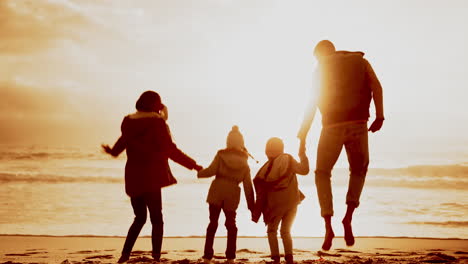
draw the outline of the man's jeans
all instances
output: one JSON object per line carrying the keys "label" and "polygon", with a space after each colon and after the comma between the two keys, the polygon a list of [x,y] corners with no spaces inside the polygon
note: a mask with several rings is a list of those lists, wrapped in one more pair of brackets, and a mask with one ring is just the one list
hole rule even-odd
{"label": "man's jeans", "polygon": [[333,199],[331,183],[331,172],[339,156],[343,146],[345,147],[348,159],[350,175],[346,200],[347,205],[358,207],[360,197],[365,180],[369,162],[368,136],[367,123],[353,123],[327,128],[322,128],[317,151],[317,159],[315,175],[315,180],[322,216],[333,216]]}
{"label": "man's jeans", "polygon": [[163,220],[162,209],[161,190],[160,190],[135,197],[131,197],[131,203],[134,211],[135,217],[134,221],[129,229],[122,253],[124,255],[130,255],[132,249],[139,234],[147,219],[147,212],[149,209],[150,218],[152,225],[152,254],[155,259],[159,261],[163,237]]}
{"label": "man's jeans", "polygon": [[293,222],[294,222],[297,210],[297,205],[289,210],[283,215],[276,216],[272,219],[270,223],[268,223],[267,230],[268,239],[271,252],[271,256],[274,260],[274,258],[279,258],[280,254],[279,253],[279,248],[277,235],[277,231],[281,221],[280,232],[284,247],[285,255],[293,255],[293,243],[292,238],[290,233]]}
{"label": "man's jeans", "polygon": [[221,210],[223,210],[225,215],[225,225],[227,229],[227,245],[225,254],[227,259],[236,259],[236,248],[237,232],[238,230],[236,224],[236,211],[226,210],[218,206],[212,205],[214,204],[209,204],[209,214],[210,222],[207,228],[205,244],[204,249],[204,254],[203,258],[212,260],[214,252],[213,247],[215,235],[218,225],[218,221],[220,214]]}

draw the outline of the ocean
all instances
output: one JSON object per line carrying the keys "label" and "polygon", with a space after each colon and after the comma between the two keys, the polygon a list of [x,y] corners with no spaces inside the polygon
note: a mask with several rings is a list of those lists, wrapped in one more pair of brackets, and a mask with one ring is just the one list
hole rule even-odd
{"label": "ocean", "polygon": [[[116,159],[102,153],[99,148],[20,146],[1,145],[0,150],[0,234],[40,235],[63,236],[71,235],[82,236],[125,236],[133,219],[133,213],[129,199],[125,194],[123,178],[125,161],[125,154]],[[361,205],[356,211],[353,222],[355,236],[458,238],[468,239],[468,166],[463,163],[438,165],[432,164],[416,164],[401,166],[374,168],[371,164],[361,199]],[[208,221],[208,206],[205,201],[211,179],[197,179],[195,171],[190,171],[172,162],[172,170],[179,183],[163,189],[164,236],[204,236]],[[292,234],[298,237],[321,237],[324,233],[314,182],[313,169],[314,160],[311,156],[311,173],[306,176],[298,176],[300,188],[307,197],[299,207]],[[345,212],[345,196],[348,177],[347,168],[336,168],[333,172],[333,183],[335,214],[333,221],[336,235],[343,235],[341,220]],[[250,214],[246,208],[245,198],[242,196],[237,218],[239,236],[266,236],[266,229],[263,223],[254,224],[250,220]],[[221,215],[217,236],[225,236],[224,219]],[[140,235],[151,235],[149,219]],[[251,166],[252,178],[260,166],[252,161]]]}

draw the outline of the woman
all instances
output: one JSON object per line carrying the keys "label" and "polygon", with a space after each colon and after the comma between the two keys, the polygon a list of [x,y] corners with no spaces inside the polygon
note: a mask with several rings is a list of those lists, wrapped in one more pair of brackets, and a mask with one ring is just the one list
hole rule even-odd
{"label": "woman", "polygon": [[107,145],[102,145],[105,152],[116,157],[126,149],[127,159],[125,170],[125,190],[130,199],[136,217],[130,228],[118,263],[127,262],[135,242],[142,228],[146,221],[148,208],[152,225],[152,257],[159,262],[163,235],[163,220],[162,211],[161,188],[177,183],[172,174],[168,162],[168,158],[191,170],[196,168],[197,172],[202,169],[195,161],[178,149],[172,140],[165,118],[168,113],[161,101],[159,94],[153,91],[146,91],[140,97],[136,103],[137,112],[126,116],[122,122],[121,128],[122,134],[112,148]]}

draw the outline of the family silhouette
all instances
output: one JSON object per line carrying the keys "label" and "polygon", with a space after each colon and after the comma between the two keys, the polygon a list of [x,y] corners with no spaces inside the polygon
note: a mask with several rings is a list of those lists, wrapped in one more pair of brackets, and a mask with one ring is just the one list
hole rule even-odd
{"label": "family silhouette", "polygon": [[[258,222],[263,215],[273,264],[281,263],[277,234],[279,227],[284,248],[286,264],[293,264],[293,243],[290,231],[299,205],[305,196],[300,190],[296,174],[309,175],[309,160],[306,154],[306,138],[318,108],[322,117],[322,127],[317,149],[315,173],[315,181],[321,213],[325,223],[325,232],[322,250],[330,250],[335,234],[330,220],[334,214],[331,178],[331,172],[344,146],[346,151],[350,173],[346,198],[347,210],[342,221],[345,241],[348,246],[354,245],[355,241],[352,229],[352,219],[354,211],[359,205],[369,163],[368,131],[375,132],[381,129],[384,119],[382,87],[370,64],[364,57],[364,52],[336,51],[333,43],[324,39],[315,46],[314,54],[318,61],[313,88],[317,96],[308,107],[298,134],[300,145],[298,153],[299,163],[292,155],[285,153],[282,139],[273,136],[266,142],[265,151],[268,160],[258,171],[252,181],[248,160],[250,155],[245,146],[239,127],[233,126],[226,139],[226,148],[219,150],[208,167],[204,168],[177,147],[173,141],[167,123],[168,111],[157,92],[151,91],[143,92],[136,103],[136,112],[125,116],[121,125],[121,135],[113,146],[101,145],[105,152],[116,157],[125,150],[127,155],[125,170],[125,190],[130,199],[135,217],[129,229],[118,264],[129,260],[132,249],[149,213],[152,226],[152,255],[155,261],[160,261],[163,233],[163,222],[161,188],[178,183],[171,172],[168,160],[172,160],[190,170],[196,170],[198,178],[214,177],[207,195],[209,218],[205,241],[203,260],[209,264],[214,256],[213,245],[221,210],[224,214],[227,233],[226,259],[228,263],[233,263],[236,257],[237,232],[236,213],[241,197],[240,183],[242,183],[247,205],[253,222]],[[375,104],[376,117],[368,129],[371,100]]]}

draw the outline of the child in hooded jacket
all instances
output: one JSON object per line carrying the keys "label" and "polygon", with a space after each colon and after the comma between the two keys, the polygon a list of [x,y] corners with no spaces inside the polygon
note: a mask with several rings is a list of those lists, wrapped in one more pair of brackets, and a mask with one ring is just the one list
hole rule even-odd
{"label": "child in hooded jacket", "polygon": [[237,236],[236,213],[240,200],[240,189],[239,184],[242,182],[248,208],[252,212],[254,205],[254,193],[250,173],[250,169],[247,162],[248,158],[248,153],[245,148],[244,143],[244,139],[237,126],[233,126],[227,137],[226,148],[218,151],[211,164],[207,168],[203,169],[198,172],[198,178],[205,178],[215,176],[215,178],[212,182],[207,197],[207,202],[209,205],[209,224],[207,228],[203,259],[205,263],[210,263],[214,253],[213,248],[214,239],[221,210],[225,213],[225,225],[227,229],[227,245],[225,253],[228,261],[232,263],[236,257],[236,242]]}
{"label": "child in hooded jacket", "polygon": [[280,233],[282,238],[285,254],[285,259],[287,264],[293,264],[293,244],[290,231],[296,215],[298,205],[305,197],[299,189],[296,173],[302,175],[307,175],[309,172],[309,162],[305,152],[305,142],[301,141],[299,152],[300,162],[297,162],[291,155],[284,153],[284,146],[282,140],[274,137],[267,141],[265,152],[268,158],[268,160],[258,172],[253,181],[256,190],[257,198],[254,211],[252,215],[252,220],[257,223],[262,213],[264,222],[267,226],[267,232],[271,255],[274,264],[280,263],[280,258],[277,234],[278,227],[281,223]]}

